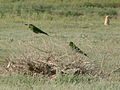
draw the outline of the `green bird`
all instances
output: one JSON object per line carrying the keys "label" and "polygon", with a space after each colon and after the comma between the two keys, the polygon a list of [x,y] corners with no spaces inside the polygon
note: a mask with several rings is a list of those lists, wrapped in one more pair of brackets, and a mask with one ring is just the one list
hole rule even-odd
{"label": "green bird", "polygon": [[41,33],[46,35],[49,36],[47,33],[41,30],[37,27],[32,24],[25,24],[29,29],[30,27],[30,31],[31,29],[34,33],[38,34]]}
{"label": "green bird", "polygon": [[78,52],[88,57],[88,55],[78,48],[74,43],[70,41],[69,43],[68,41],[68,44],[71,48],[77,52]]}

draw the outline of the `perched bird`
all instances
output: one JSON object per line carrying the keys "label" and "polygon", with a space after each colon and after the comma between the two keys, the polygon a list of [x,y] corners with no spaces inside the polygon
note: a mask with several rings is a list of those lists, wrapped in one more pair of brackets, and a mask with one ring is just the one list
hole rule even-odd
{"label": "perched bird", "polygon": [[78,52],[88,57],[86,53],[85,53],[77,47],[74,43],[70,41],[69,43],[68,41],[68,44],[71,48],[77,52]]}
{"label": "perched bird", "polygon": [[41,30],[32,24],[25,24],[29,29],[30,27],[30,31],[31,30],[35,33],[37,34],[40,33],[44,34],[48,36],[49,36],[47,33]]}

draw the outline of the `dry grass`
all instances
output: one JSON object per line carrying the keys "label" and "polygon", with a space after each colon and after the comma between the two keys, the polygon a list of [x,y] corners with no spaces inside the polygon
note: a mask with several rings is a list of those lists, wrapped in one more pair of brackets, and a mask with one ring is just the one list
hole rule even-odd
{"label": "dry grass", "polygon": [[[44,48],[43,50],[39,48],[34,46],[33,44],[31,45],[27,45],[27,50],[28,48],[29,52],[22,54],[19,58],[17,57],[10,58],[6,59],[7,63],[7,65],[5,65],[6,71],[8,73],[21,73],[33,75],[42,75],[43,77],[47,76],[51,78],[52,79],[56,77],[56,76],[60,74],[63,75],[67,74],[67,75],[71,74],[78,75],[92,75],[97,77],[97,76],[103,75],[102,71],[96,66],[93,62],[89,62],[84,59],[80,54],[73,51],[71,52],[70,50],[70,52],[65,48],[64,44],[62,44],[63,42],[58,45],[56,44],[58,43],[52,43],[55,42],[51,39],[50,45],[52,45],[53,46],[51,50],[48,49],[48,42],[47,42],[42,38],[43,41],[42,42],[44,46]],[[100,72],[101,71],[101,73],[97,73]],[[101,76],[102,79],[103,76]],[[58,50],[59,48],[59,52]],[[63,50],[64,48],[64,52]]]}

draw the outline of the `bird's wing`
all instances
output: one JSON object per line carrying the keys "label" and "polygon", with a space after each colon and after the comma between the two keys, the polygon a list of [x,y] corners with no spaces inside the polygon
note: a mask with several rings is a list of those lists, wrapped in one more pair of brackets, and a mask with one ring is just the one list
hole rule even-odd
{"label": "bird's wing", "polygon": [[41,33],[45,34],[49,36],[47,33],[41,30],[35,26],[34,27],[33,31],[36,33]]}

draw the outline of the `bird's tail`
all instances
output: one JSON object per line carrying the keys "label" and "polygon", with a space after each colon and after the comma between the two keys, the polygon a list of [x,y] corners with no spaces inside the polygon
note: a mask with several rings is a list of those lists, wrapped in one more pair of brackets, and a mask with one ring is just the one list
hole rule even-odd
{"label": "bird's tail", "polygon": [[50,35],[45,32],[41,32],[44,34],[48,36]]}
{"label": "bird's tail", "polygon": [[88,55],[82,51],[80,50],[79,52],[87,57],[88,57]]}
{"label": "bird's tail", "polygon": [[86,56],[87,57],[89,56],[76,46],[74,45],[77,52],[78,52]]}
{"label": "bird's tail", "polygon": [[86,53],[82,53],[87,57],[89,57]]}

